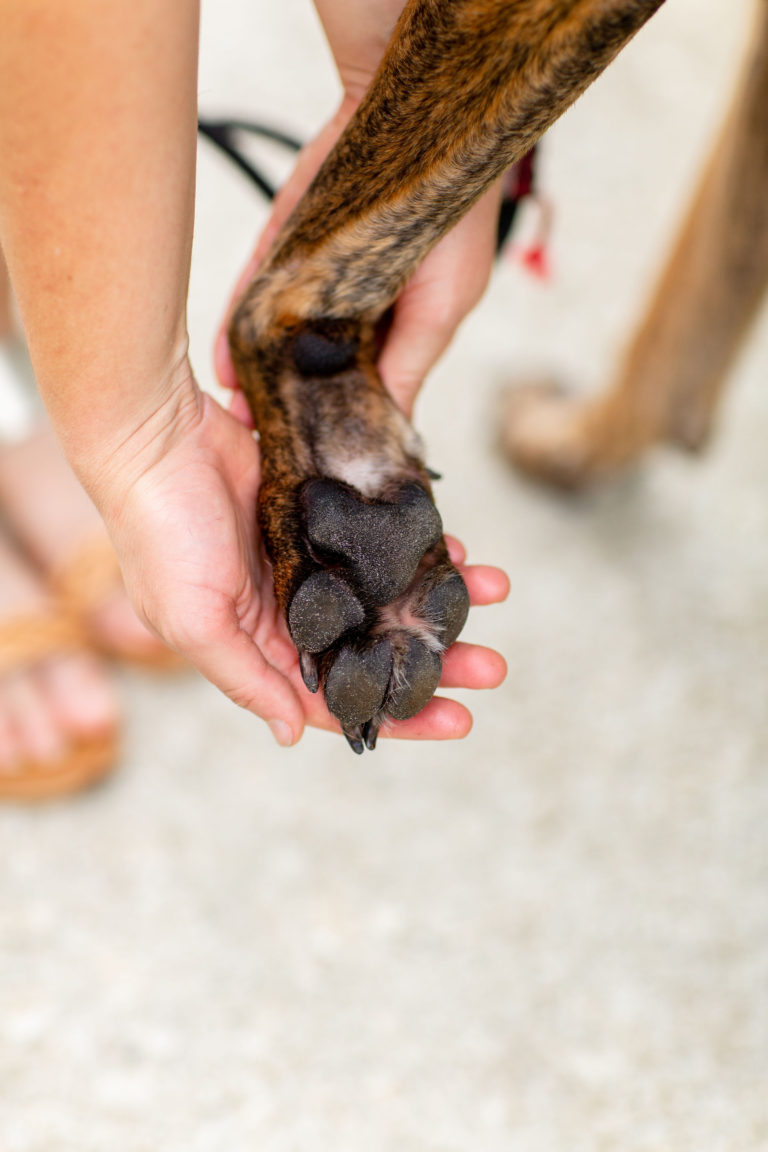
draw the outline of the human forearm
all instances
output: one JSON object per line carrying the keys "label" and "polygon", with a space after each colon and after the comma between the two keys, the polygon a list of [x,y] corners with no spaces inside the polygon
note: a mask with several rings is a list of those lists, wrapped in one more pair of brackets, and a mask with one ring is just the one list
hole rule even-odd
{"label": "human forearm", "polygon": [[[179,419],[179,407],[194,409],[194,389],[187,369],[185,306],[193,215],[197,37],[197,5],[179,0],[0,0],[0,231],[42,393],[74,464],[89,487],[97,487],[127,443],[158,442]],[[125,452],[126,468],[137,453]]]}

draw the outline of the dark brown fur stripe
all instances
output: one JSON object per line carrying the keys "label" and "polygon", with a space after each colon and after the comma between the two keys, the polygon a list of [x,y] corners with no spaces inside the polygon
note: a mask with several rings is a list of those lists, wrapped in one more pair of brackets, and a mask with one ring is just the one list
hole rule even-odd
{"label": "dark brown fur stripe", "polygon": [[277,244],[269,267],[276,268],[299,256],[327,252],[327,264],[298,273],[299,282],[310,276],[323,286],[311,299],[310,315],[382,311],[427,251],[510,162],[522,155],[613,58],[624,43],[660,5],[663,0],[484,0],[414,0],[406,9],[373,86]]}

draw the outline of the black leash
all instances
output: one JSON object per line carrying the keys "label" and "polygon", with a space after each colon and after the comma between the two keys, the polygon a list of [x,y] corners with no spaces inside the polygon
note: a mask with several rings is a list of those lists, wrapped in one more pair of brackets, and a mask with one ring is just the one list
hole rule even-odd
{"label": "black leash", "polygon": [[209,140],[228,156],[230,160],[240,168],[269,200],[274,199],[277,189],[274,185],[244,154],[235,142],[235,134],[242,133],[255,135],[279,144],[292,151],[297,152],[302,148],[302,142],[290,135],[262,123],[237,119],[213,120],[198,118],[198,132]]}

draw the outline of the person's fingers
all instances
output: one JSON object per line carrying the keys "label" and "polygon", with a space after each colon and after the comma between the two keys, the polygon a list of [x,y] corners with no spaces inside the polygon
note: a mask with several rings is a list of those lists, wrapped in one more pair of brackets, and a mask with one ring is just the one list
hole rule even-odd
{"label": "person's fingers", "polygon": [[238,389],[238,382],[231,356],[229,346],[227,329],[229,318],[229,306],[226,316],[222,319],[214,342],[213,355],[213,362],[216,378],[221,387],[232,390]]}
{"label": "person's fingers", "polygon": [[[384,737],[417,740],[446,740],[463,738],[472,728],[472,715],[463,704],[441,697],[434,697],[417,715],[403,722],[386,719],[380,733]],[[485,649],[479,649],[480,657],[472,651],[477,646],[461,645],[459,651],[448,663],[448,680],[441,680],[441,686],[487,688],[501,682],[507,667],[500,656]],[[301,682],[296,688],[305,712],[306,722],[309,726],[340,734],[339,722],[327,711],[321,692],[311,695]],[[469,679],[477,680],[477,684],[459,682],[462,669]],[[483,663],[487,663],[487,669],[483,670]],[[470,649],[468,654],[462,649]],[[485,654],[491,652],[487,659]]]}
{"label": "person's fingers", "polygon": [[443,668],[440,684],[443,688],[491,689],[499,686],[507,675],[507,665],[502,655],[493,649],[463,642],[455,642],[443,655]]}
{"label": "person's fingers", "polygon": [[466,550],[462,542],[455,537],[445,534],[444,538],[448,551],[450,559],[455,566],[460,567],[466,561]]}
{"label": "person's fingers", "polygon": [[493,566],[481,565],[460,566],[461,574],[467,586],[471,604],[475,606],[485,606],[502,602],[507,598],[510,590],[509,576],[502,570]]}
{"label": "person's fingers", "polygon": [[473,721],[471,712],[463,705],[456,701],[441,697],[433,697],[427,705],[415,716],[407,720],[385,723],[381,730],[381,736],[396,739],[421,740],[448,740],[464,738],[471,730]]}
{"label": "person's fingers", "polygon": [[415,397],[426,375],[446,349],[460,323],[480,299],[488,282],[495,251],[500,192],[498,183],[447,233],[416,271],[395,304],[392,321],[377,365],[383,381],[400,407],[410,416]]}
{"label": "person's fingers", "polygon": [[214,367],[220,386],[231,389],[238,389],[238,383],[230,353],[227,328],[235,305],[256,273],[280,228],[300,198],[314,173],[303,169],[301,157],[287,184],[276,196],[271,214],[254,250],[240,274],[229,300],[214,343]]}
{"label": "person's fingers", "polygon": [[219,383],[222,387],[234,390],[238,389],[238,383],[229,348],[228,333],[228,326],[234,307],[250,281],[254,276],[279,228],[290,211],[286,203],[284,213],[278,193],[273,211],[258,241],[257,246],[240,274],[228,302],[215,339],[213,352],[214,368]]}
{"label": "person's fingers", "polygon": [[[252,414],[247,401],[243,392],[238,389],[234,391],[227,408],[230,414],[247,427],[254,428],[254,423]],[[236,383],[232,387],[236,387]]]}
{"label": "person's fingers", "polygon": [[253,639],[241,626],[234,607],[213,613],[207,620],[197,620],[183,629],[177,629],[168,639],[172,646],[194,665],[203,675],[238,705],[260,717],[268,723],[278,743],[285,746],[295,743],[301,736],[304,728],[304,711],[297,695],[288,680],[267,661]]}
{"label": "person's fingers", "polygon": [[[464,705],[444,697],[433,697],[429,702],[416,716],[404,721],[385,720],[381,730],[381,737],[408,740],[443,740],[460,739],[466,736],[472,727],[472,715]],[[310,726],[340,734],[340,726],[324,707],[319,694],[306,703],[307,711],[307,722]]]}
{"label": "person's fingers", "polygon": [[473,606],[483,606],[503,602],[507,597],[510,590],[509,578],[503,570],[494,566],[482,565],[466,565],[466,550],[462,542],[447,534],[444,538],[448,549],[449,557],[454,565],[459,568],[470,593],[470,599]]}

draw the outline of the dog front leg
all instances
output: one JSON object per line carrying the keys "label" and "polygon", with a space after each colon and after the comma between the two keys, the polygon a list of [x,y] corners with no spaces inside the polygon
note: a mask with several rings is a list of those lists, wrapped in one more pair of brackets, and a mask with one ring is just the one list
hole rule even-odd
{"label": "dog front leg", "polygon": [[230,330],[233,361],[259,430],[264,463],[259,513],[266,546],[273,563],[276,593],[299,651],[306,684],[315,691],[320,684],[355,751],[373,743],[382,718],[411,716],[429,700],[440,678],[440,652],[458,636],[468,608],[464,583],[449,561],[418,439],[383,387],[376,371],[375,325],[426,253],[510,163],[521,156],[603,68],[663,0],[410,0],[370,90],[237,307]]}

